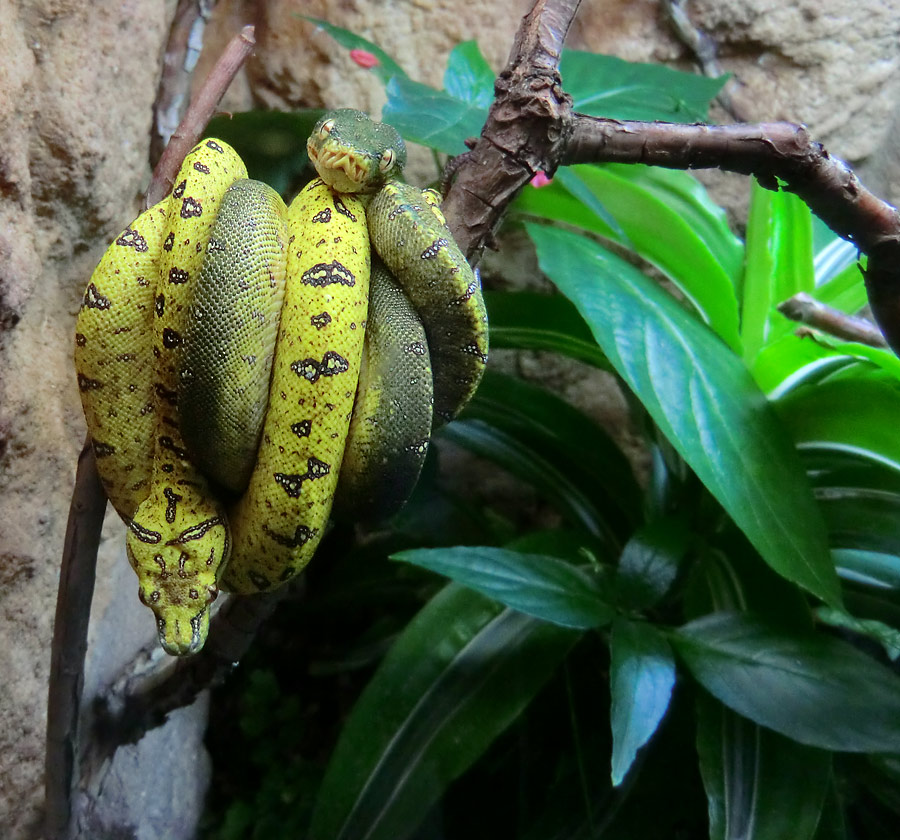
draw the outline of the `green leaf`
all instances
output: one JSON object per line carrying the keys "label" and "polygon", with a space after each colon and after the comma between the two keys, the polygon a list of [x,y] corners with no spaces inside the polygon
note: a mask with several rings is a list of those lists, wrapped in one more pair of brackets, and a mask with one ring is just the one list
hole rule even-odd
{"label": "green leaf", "polygon": [[325,31],[341,45],[349,50],[359,49],[371,53],[378,59],[378,63],[369,69],[385,84],[392,78],[397,77],[407,78],[407,75],[398,63],[382,49],[372,42],[348,30],[311,16],[300,15],[298,16],[314,24]]}
{"label": "green leaf", "polygon": [[697,697],[697,750],[709,807],[711,840],[807,840],[815,835],[831,778],[831,754],[825,751],[802,745],[740,717],[706,694]]}
{"label": "green leaf", "polygon": [[839,352],[816,341],[790,334],[781,337],[762,348],[752,361],[752,373],[760,388],[772,399],[778,399],[805,384],[813,384],[854,363],[854,359],[851,355]]}
{"label": "green leaf", "polygon": [[765,344],[794,329],[795,325],[777,311],[776,305],[799,292],[812,292],[814,285],[812,250],[812,218],[807,205],[795,195],[783,191],[775,192],[762,188],[754,180],[747,226],[746,263],[742,294],[741,331],[745,359],[750,362]]}
{"label": "green leaf", "polygon": [[610,639],[611,661],[610,665],[611,703],[611,722],[613,741],[611,778],[614,786],[620,785],[633,763],[638,751],[655,732],[667,710],[675,680],[675,664],[671,649],[665,637],[650,625],[618,619],[613,625]]}
{"label": "green leaf", "polygon": [[387,85],[386,90],[388,100],[382,111],[382,119],[398,130],[405,139],[427,146],[449,155],[458,155],[466,151],[465,140],[470,137],[479,137],[488,111],[406,77],[393,77]]}
{"label": "green leaf", "polygon": [[313,840],[400,840],[409,836],[451,781],[463,773],[525,708],[567,653],[578,634],[500,607],[495,603],[464,588],[449,585],[426,605],[401,634],[356,704],[344,728],[323,780],[308,836]]}
{"label": "green leaf", "polygon": [[458,547],[441,549],[415,549],[393,554],[392,559],[417,565],[443,575],[511,608],[543,620],[565,627],[587,629],[607,624],[613,618],[614,610],[602,600],[603,592],[595,577],[585,570],[550,555],[527,554],[495,547]]}
{"label": "green leaf", "polygon": [[850,631],[856,634],[870,638],[882,646],[887,656],[894,662],[900,655],[900,631],[875,619],[867,619],[857,618],[844,611],[824,607],[820,607],[816,612],[817,617],[824,623],[830,626]]}
{"label": "green leaf", "polygon": [[805,448],[849,452],[880,463],[894,470],[900,470],[900,437],[895,432],[894,424],[900,416],[900,381],[883,376],[870,376],[842,377],[819,383],[816,387],[795,390],[776,403],[778,414],[798,445]]}
{"label": "green leaf", "polygon": [[586,114],[616,119],[641,120],[666,120],[676,122],[706,122],[709,103],[723,86],[727,77],[711,78],[678,71],[658,65],[629,62],[614,57],[573,50],[563,50],[560,67],[564,89],[572,96],[575,110]]}
{"label": "green leaf", "polygon": [[855,752],[900,752],[900,678],[864,654],[837,639],[815,633],[786,633],[746,613],[718,613],[688,623],[669,638],[695,679],[719,701],[745,717],[801,743],[824,749]]}
{"label": "green leaf", "polygon": [[567,232],[529,224],[528,230],[537,247],[541,268],[579,309],[608,358],[666,436],[772,568],[835,607],[840,603],[839,584],[826,544],[824,524],[815,505],[802,466],[781,425],[739,359],[671,297],[633,267],[584,238]]}
{"label": "green leaf", "polygon": [[685,522],[672,518],[664,518],[650,522],[637,530],[626,545],[620,559],[616,581],[616,588],[619,599],[631,608],[644,609],[656,604],[666,593],[674,581],[681,561],[687,550],[692,536]]}
{"label": "green leaf", "polygon": [[459,43],[450,53],[444,77],[444,88],[447,93],[456,98],[479,108],[487,109],[493,101],[495,74],[483,56],[475,40]]}
{"label": "green leaf", "polygon": [[484,297],[489,315],[490,345],[492,349],[507,348],[525,350],[542,350],[553,351],[611,372],[611,367],[593,337],[591,332],[572,303],[562,295],[551,295],[528,292],[500,292],[484,291]]}

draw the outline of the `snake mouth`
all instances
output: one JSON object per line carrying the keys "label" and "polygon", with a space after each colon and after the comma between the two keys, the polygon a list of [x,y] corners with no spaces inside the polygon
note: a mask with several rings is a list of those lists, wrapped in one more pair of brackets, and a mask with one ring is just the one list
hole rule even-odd
{"label": "snake mouth", "polygon": [[345,148],[317,147],[310,138],[307,149],[309,157],[320,177],[328,184],[342,191],[353,192],[364,189],[369,178],[369,169],[361,159],[359,155]]}

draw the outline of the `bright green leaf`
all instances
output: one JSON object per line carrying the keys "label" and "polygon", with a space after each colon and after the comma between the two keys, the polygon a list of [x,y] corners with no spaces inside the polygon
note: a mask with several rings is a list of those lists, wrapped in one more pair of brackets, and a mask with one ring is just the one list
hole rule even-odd
{"label": "bright green leaf", "polygon": [[450,53],[444,77],[444,88],[447,93],[456,98],[479,108],[487,109],[493,101],[495,74],[484,58],[475,40],[458,44]]}
{"label": "bright green leaf", "polygon": [[777,419],[740,360],[670,296],[633,267],[584,238],[568,232],[529,224],[528,230],[536,244],[541,268],[577,306],[604,352],[665,435],[735,521],[771,567],[835,607],[841,602],[837,577],[827,549],[824,524],[815,505],[801,463]]}
{"label": "bright green leaf", "polygon": [[619,619],[612,626],[610,645],[611,722],[613,741],[611,778],[614,786],[621,784],[640,749],[655,732],[667,710],[675,680],[675,664],[671,649],[665,637],[650,625]]}
{"label": "bright green leaf", "polygon": [[670,640],[696,680],[718,700],[741,715],[801,743],[824,749],[855,752],[900,752],[900,677],[853,647],[830,636],[812,633],[787,633],[746,613],[717,613],[690,623],[673,633]]}
{"label": "bright green leaf", "polygon": [[437,549],[415,549],[394,554],[392,559],[414,564],[445,576],[509,607],[535,617],[564,627],[587,629],[607,624],[613,618],[613,609],[602,600],[603,593],[595,578],[586,570],[549,555],[526,554],[496,547],[457,547]]}

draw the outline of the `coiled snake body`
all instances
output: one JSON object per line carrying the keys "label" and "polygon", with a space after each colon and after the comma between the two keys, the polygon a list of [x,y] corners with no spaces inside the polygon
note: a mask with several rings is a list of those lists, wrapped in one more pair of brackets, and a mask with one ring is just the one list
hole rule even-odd
{"label": "coiled snake body", "polygon": [[373,520],[401,507],[416,483],[433,425],[452,419],[475,391],[487,356],[486,318],[479,283],[447,229],[435,195],[397,181],[406,151],[397,132],[354,110],[328,112],[313,130],[307,149],[319,175],[287,208],[271,187],[249,179],[239,156],[222,141],[204,140],[185,158],[171,195],[139,216],[110,246],[87,285],[76,328],[75,364],[86,418],[106,493],[128,527],[126,552],[139,577],[139,598],[155,612],[161,645],[172,654],[196,653],[206,639],[209,606],[221,587],[241,594],[263,591],[282,585],[304,567],[317,547],[334,504],[347,516]]}

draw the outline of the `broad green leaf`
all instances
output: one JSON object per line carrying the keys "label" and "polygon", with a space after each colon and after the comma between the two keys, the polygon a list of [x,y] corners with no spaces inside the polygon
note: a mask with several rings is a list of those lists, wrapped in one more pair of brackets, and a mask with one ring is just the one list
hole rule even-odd
{"label": "broad green leaf", "polygon": [[791,334],[785,335],[762,348],[752,361],[751,368],[754,378],[761,389],[772,399],[779,399],[804,384],[813,384],[843,368],[854,363],[853,357],[810,339]]}
{"label": "broad green leaf", "polygon": [[458,155],[466,151],[465,140],[470,137],[479,137],[488,111],[406,77],[395,76],[388,83],[386,89],[388,100],[382,111],[382,119],[396,128],[405,139],[433,148],[448,155]]}
{"label": "broad green leaf", "polygon": [[747,226],[746,259],[741,308],[741,336],[744,348],[744,357],[749,363],[765,344],[792,330],[795,325],[775,310],[776,305],[799,292],[811,292],[814,285],[812,251],[812,221],[809,209],[798,197],[784,191],[774,192],[761,187],[754,180]]}
{"label": "broad green leaf", "polygon": [[562,295],[551,295],[528,292],[499,292],[485,291],[484,296],[489,316],[491,349],[506,348],[526,350],[546,350],[556,352],[605,370],[611,370],[611,367],[594,339],[592,333],[570,301]]}
{"label": "broad green leaf", "polygon": [[672,518],[663,518],[648,523],[637,530],[625,546],[619,562],[616,586],[618,598],[630,608],[644,609],[654,605],[664,596],[674,581],[681,561],[687,551],[692,536],[685,522]]}
{"label": "broad green leaf", "polygon": [[369,69],[385,84],[393,77],[406,77],[406,73],[395,60],[376,44],[348,30],[311,16],[299,15],[304,19],[309,21],[325,31],[339,44],[349,50],[359,49],[373,54],[379,62]]}
{"label": "broad green leaf", "polygon": [[518,611],[564,627],[587,629],[607,624],[614,615],[613,608],[603,601],[604,594],[596,579],[589,571],[549,555],[527,554],[502,548],[473,546],[436,549],[415,549],[394,554],[392,559],[413,564],[434,571]]}
{"label": "broad green leaf", "polygon": [[652,737],[667,710],[675,680],[675,664],[671,649],[665,637],[651,625],[619,619],[613,625],[610,638],[610,650],[611,724],[613,740],[611,780],[614,786],[621,784],[632,765],[639,749]]}
{"label": "broad green leaf", "polygon": [[859,263],[855,262],[817,288],[814,294],[815,298],[825,304],[850,314],[856,314],[865,307],[868,301],[862,274],[866,264],[866,260],[863,256]]}
{"label": "broad green leaf", "polygon": [[449,586],[429,602],[401,634],[350,713],[321,785],[308,837],[312,840],[401,840],[409,836],[448,785],[468,768],[521,712],[568,652],[578,634],[501,607],[463,587]]}
{"label": "broad green leaf", "polygon": [[801,743],[824,749],[855,752],[900,752],[900,677],[853,647],[834,638],[816,633],[788,633],[745,613],[718,613],[689,623],[671,635],[670,640],[694,678],[719,701],[745,717]]}
{"label": "broad green leaf", "polygon": [[670,296],[633,267],[584,238],[568,232],[530,224],[527,230],[536,244],[541,268],[577,306],[604,352],[665,435],[772,568],[835,607],[841,602],[837,577],[827,549],[824,526],[797,455],[771,409],[740,360]]}
{"label": "broad green leaf", "polygon": [[[585,495],[598,512],[604,513],[615,532],[626,538],[641,519],[642,493],[629,462],[618,446],[598,423],[545,388],[489,370],[485,374],[478,391],[462,416],[464,420],[481,420],[514,438],[521,446],[550,463],[565,476],[566,481]],[[521,476],[527,480],[533,476],[530,472]],[[543,490],[538,482],[535,488]]]}
{"label": "broad green leaf", "polygon": [[[844,275],[848,269],[856,266],[859,256],[859,247],[848,241],[836,236],[829,230],[829,240],[825,247],[817,248],[814,258],[814,270],[816,291],[816,297],[838,277]],[[821,222],[817,217],[813,217],[814,233],[814,240],[817,225]],[[858,272],[856,276],[858,283],[862,286],[862,277]]]}
{"label": "broad green leaf", "polygon": [[459,43],[450,53],[444,77],[444,88],[447,93],[458,99],[480,108],[487,109],[493,102],[495,74],[483,56],[475,40]]}
{"label": "broad green leaf", "polygon": [[573,50],[563,50],[560,67],[564,89],[572,96],[575,110],[586,114],[617,119],[642,120],[666,120],[674,122],[706,122],[709,103],[718,93],[726,81],[726,76],[712,79],[694,74],[680,72],[658,65],[629,62],[614,57]]}
{"label": "broad green leaf", "polygon": [[840,576],[844,579],[868,586],[887,589],[900,590],[900,555],[861,549],[834,549],[832,553]]}
{"label": "broad green leaf", "polygon": [[900,470],[900,435],[896,434],[894,424],[900,416],[900,382],[886,376],[842,377],[819,383],[816,387],[795,390],[775,404],[779,415],[796,442],[800,447],[849,452],[876,461],[895,470]]}
{"label": "broad green leaf", "polygon": [[705,693],[697,696],[697,750],[709,807],[711,840],[808,840],[813,837],[820,819],[831,776],[831,756],[829,752],[802,745],[740,717]]}

